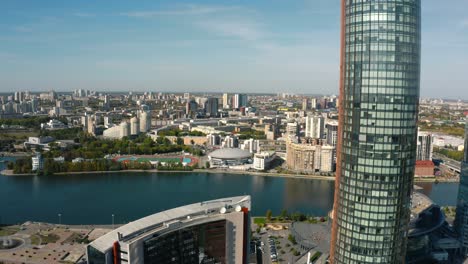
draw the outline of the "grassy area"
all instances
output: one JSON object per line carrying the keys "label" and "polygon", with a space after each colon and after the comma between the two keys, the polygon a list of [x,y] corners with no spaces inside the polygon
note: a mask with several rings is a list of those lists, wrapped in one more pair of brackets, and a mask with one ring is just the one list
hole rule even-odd
{"label": "grassy area", "polygon": [[428,125],[424,123],[422,123],[421,125],[420,123],[421,129],[422,131],[439,132],[444,133],[449,135],[463,137],[464,135],[464,126],[462,125],[452,125],[454,126],[446,125],[439,125],[441,126],[435,125]]}
{"label": "grassy area", "polygon": [[34,245],[39,245],[41,240],[39,236],[37,235],[33,235],[29,238],[31,239],[31,244]]}
{"label": "grassy area", "polygon": [[52,234],[45,235],[41,234],[36,234],[31,236],[31,243],[34,245],[39,245],[39,243],[43,245],[50,243],[54,243],[58,241],[60,238],[58,235]]}
{"label": "grassy area", "polygon": [[312,263],[318,259],[322,254],[321,252],[316,252],[312,257],[311,255],[310,262]]}
{"label": "grassy area", "polygon": [[439,148],[434,148],[434,152],[441,154],[451,159],[458,161],[462,161],[464,156],[464,152],[463,151],[459,151],[447,149]]}
{"label": "grassy area", "polygon": [[39,136],[38,135],[40,134],[37,132],[4,132],[3,130],[1,134],[0,132],[0,140],[13,140],[26,139],[29,137]]}
{"label": "grassy area", "polygon": [[17,227],[0,227],[0,237],[3,236],[9,236],[14,234],[18,232],[19,230],[19,228]]}
{"label": "grassy area", "polygon": [[254,223],[258,225],[261,224],[261,225],[265,225],[266,223],[266,218],[264,217],[258,217],[254,218]]}

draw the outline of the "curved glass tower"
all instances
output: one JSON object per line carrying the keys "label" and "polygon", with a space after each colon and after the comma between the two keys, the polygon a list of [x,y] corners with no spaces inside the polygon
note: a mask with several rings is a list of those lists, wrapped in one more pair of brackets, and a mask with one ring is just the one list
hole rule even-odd
{"label": "curved glass tower", "polygon": [[404,263],[406,248],[406,235],[409,221],[411,197],[415,164],[420,73],[420,0],[342,0],[342,13],[340,107],[337,172],[330,261],[334,263]]}

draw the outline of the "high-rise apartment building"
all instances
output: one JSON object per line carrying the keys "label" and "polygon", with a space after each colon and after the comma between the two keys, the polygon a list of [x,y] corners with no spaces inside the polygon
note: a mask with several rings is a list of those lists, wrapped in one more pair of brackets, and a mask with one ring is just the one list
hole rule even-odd
{"label": "high-rise apartment building", "polygon": [[302,109],[303,111],[307,111],[309,108],[308,104],[309,102],[307,98],[304,98],[302,102]]}
{"label": "high-rise apartment building", "polygon": [[334,207],[330,259],[331,263],[403,263],[405,259],[412,190],[416,156],[417,119],[419,96],[420,70],[420,54],[421,0],[342,0],[342,17],[339,116],[335,202]]}
{"label": "high-rise apartment building", "polygon": [[305,137],[316,138],[323,138],[324,135],[325,121],[324,117],[320,115],[313,115],[311,116],[307,116],[306,118],[306,122]]}
{"label": "high-rise apartment building", "polygon": [[228,93],[224,93],[223,96],[222,101],[223,99],[222,104],[223,102],[223,108],[226,109],[230,107],[229,104],[229,95]]}
{"label": "high-rise apartment building", "polygon": [[338,126],[338,123],[335,121],[328,123],[326,125],[327,136],[326,134],[326,141],[328,145],[335,146],[337,145]]}
{"label": "high-rise apartment building", "polygon": [[418,131],[417,144],[416,160],[432,160],[433,150],[433,136],[431,133]]}
{"label": "high-rise apartment building", "polygon": [[467,122],[465,128],[465,137],[464,158],[461,164],[460,182],[459,186],[457,202],[456,215],[454,224],[457,232],[459,236],[460,243],[461,243],[462,252],[466,257],[468,254],[468,117]]}

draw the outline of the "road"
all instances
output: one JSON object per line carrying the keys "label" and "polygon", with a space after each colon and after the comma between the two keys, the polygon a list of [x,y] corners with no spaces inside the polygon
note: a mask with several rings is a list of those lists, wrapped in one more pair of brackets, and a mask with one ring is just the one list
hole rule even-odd
{"label": "road", "polygon": [[458,172],[460,172],[461,164],[461,162],[451,159],[443,155],[437,153],[433,153],[433,158],[435,159],[439,159],[444,161],[444,165],[457,171]]}

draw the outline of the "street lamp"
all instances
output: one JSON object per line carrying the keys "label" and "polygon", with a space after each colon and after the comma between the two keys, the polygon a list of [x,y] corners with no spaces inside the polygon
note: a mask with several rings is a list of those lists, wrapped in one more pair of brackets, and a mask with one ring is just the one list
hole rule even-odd
{"label": "street lamp", "polygon": [[61,225],[61,215],[62,217],[61,213],[58,214],[59,220],[59,225]]}
{"label": "street lamp", "polygon": [[112,229],[114,229],[114,214],[112,214]]}

